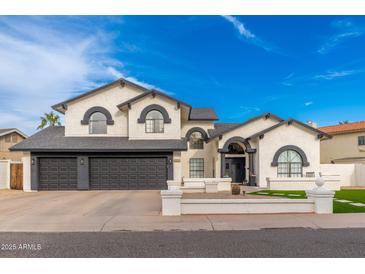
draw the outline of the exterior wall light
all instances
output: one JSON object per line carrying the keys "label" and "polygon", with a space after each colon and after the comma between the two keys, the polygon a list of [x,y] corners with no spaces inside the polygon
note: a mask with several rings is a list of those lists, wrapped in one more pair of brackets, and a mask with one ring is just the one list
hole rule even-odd
{"label": "exterior wall light", "polygon": [[82,157],[80,160],[80,165],[84,165],[84,159]]}

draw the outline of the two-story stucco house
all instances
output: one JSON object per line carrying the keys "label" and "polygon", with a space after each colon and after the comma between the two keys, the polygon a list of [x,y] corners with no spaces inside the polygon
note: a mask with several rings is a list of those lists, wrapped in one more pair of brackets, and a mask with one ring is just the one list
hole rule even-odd
{"label": "two-story stucco house", "polygon": [[322,140],[321,145],[321,163],[365,163],[365,121],[361,121],[357,122],[347,123],[323,127],[320,130],[332,135],[334,138]]}
{"label": "two-story stucco house", "polygon": [[89,190],[130,189],[165,189],[167,180],[182,181],[183,178],[220,178],[228,176],[235,182],[265,187],[267,183],[266,178],[287,177],[301,177],[307,174],[319,171],[320,157],[320,139],[331,137],[322,131],[293,119],[284,120],[270,113],[259,115],[241,123],[230,124],[217,122],[218,117],[212,108],[197,108],[158,91],[147,89],[123,79],[111,83],[76,97],[54,105],[53,109],[65,115],[65,127],[48,127],[11,148],[15,151],[28,151],[28,156],[24,158],[25,168],[25,177],[24,188],[34,190]]}
{"label": "two-story stucco house", "polygon": [[9,151],[9,148],[27,138],[27,135],[15,128],[0,128],[0,160],[7,160],[20,161],[24,153],[20,152],[13,152]]}

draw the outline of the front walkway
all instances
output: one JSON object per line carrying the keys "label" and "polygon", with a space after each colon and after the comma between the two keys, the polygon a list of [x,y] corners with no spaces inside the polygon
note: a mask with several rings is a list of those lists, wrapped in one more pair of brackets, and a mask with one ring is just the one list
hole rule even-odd
{"label": "front walkway", "polygon": [[254,230],[268,228],[291,228],[295,227],[314,228],[350,228],[365,227],[365,213],[349,214],[334,214],[328,215],[310,214],[240,215],[195,215],[172,217],[161,217],[161,203],[159,191],[138,191],[58,192],[49,192],[27,193],[19,191],[0,191],[0,231],[7,232],[13,232],[17,231],[30,232],[95,231],[174,231],[178,230],[185,231],[214,230]]}

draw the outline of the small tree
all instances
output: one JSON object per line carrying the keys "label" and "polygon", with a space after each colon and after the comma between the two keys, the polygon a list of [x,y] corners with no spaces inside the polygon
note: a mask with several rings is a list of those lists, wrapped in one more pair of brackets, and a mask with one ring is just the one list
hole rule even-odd
{"label": "small tree", "polygon": [[57,115],[52,111],[48,113],[45,113],[43,117],[40,117],[41,121],[40,125],[36,128],[38,129],[42,129],[48,126],[60,126],[61,124],[59,115]]}
{"label": "small tree", "polygon": [[350,122],[347,120],[343,121],[340,121],[339,123],[340,125],[344,124],[348,124]]}

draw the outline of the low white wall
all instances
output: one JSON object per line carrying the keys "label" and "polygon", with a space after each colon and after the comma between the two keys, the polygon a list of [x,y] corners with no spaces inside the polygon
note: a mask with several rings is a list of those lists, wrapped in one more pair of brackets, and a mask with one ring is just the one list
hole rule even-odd
{"label": "low white wall", "polygon": [[[179,188],[182,190],[186,193],[199,192],[212,192],[214,188],[215,189],[218,190],[213,192],[230,191],[231,191],[231,185],[232,179],[230,178],[183,178],[183,185]],[[168,181],[169,190],[172,186],[172,189],[176,189],[177,184],[178,186],[178,181]],[[207,187],[209,184],[209,191],[207,191]]]}
{"label": "low white wall", "polygon": [[358,186],[365,186],[365,164],[355,164],[355,185]]}
{"label": "low white wall", "polygon": [[320,171],[323,177],[328,178],[334,178],[336,177],[340,179],[340,186],[365,186],[365,164],[357,163],[351,163],[347,164],[320,164]]}
{"label": "low white wall", "polygon": [[226,214],[265,213],[310,213],[314,212],[314,201],[309,199],[181,199],[181,214]]}
{"label": "low white wall", "polygon": [[10,160],[0,160],[0,189],[10,189]]}
{"label": "low white wall", "polygon": [[341,187],[342,186],[355,186],[356,184],[355,168],[355,164],[321,164],[320,167],[321,176],[329,178],[335,178],[333,177],[339,178]]}
{"label": "low white wall", "polygon": [[239,199],[208,199],[204,198],[186,199],[182,198],[183,194],[181,190],[161,190],[162,208],[162,216],[178,216],[182,214],[233,214],[282,213],[306,213],[329,214],[333,213],[333,199],[335,192],[323,187],[325,182],[323,178],[317,178],[315,184],[317,185],[313,189],[306,191],[308,199],[280,199],[282,198],[270,199],[266,198],[262,199],[255,198]]}
{"label": "low white wall", "polygon": [[[310,190],[316,187],[315,180],[315,178],[304,177],[300,177],[298,178],[267,178],[267,185],[270,190]],[[325,178],[326,185],[326,189],[327,188],[331,190],[340,190],[341,184],[340,186],[340,181],[337,177],[337,179],[333,179]]]}

